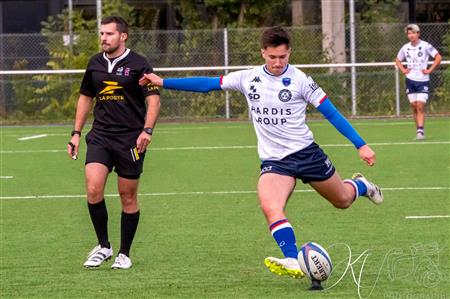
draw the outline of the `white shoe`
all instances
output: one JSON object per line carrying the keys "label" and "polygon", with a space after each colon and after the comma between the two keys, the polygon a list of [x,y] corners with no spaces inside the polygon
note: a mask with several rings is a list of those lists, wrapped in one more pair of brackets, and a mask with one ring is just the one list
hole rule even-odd
{"label": "white shoe", "polygon": [[132,263],[129,257],[121,253],[120,252],[119,255],[115,258],[115,262],[112,264],[111,268],[114,269],[128,269],[132,267]]}
{"label": "white shoe", "polygon": [[86,262],[84,263],[84,267],[91,268],[98,267],[105,261],[109,260],[113,254],[112,246],[111,248],[103,248],[99,245],[97,245],[88,255]]}
{"label": "white shoe", "polygon": [[272,273],[279,275],[285,275],[289,276],[293,278],[303,278],[304,274],[301,270],[297,259],[293,258],[286,258],[280,259],[272,257],[267,257],[264,261],[265,264]]}
{"label": "white shoe", "polygon": [[364,196],[368,198],[374,203],[378,205],[382,203],[383,201],[383,195],[381,190],[377,185],[373,183],[368,181],[361,173],[355,173],[352,177],[352,179],[357,180],[359,180],[363,182],[367,189],[367,191],[365,195]]}
{"label": "white shoe", "polygon": [[425,138],[425,134],[422,132],[418,131],[416,134],[416,138],[414,139],[419,140],[424,140]]}

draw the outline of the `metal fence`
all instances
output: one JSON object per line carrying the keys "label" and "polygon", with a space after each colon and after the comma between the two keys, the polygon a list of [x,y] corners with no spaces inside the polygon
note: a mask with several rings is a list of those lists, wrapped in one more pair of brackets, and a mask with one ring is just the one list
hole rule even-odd
{"label": "metal fence", "polygon": [[[261,65],[259,37],[263,29],[237,29],[174,31],[131,31],[127,46],[147,57],[152,66],[163,71],[171,67],[225,66]],[[370,116],[388,116],[409,113],[409,104],[404,93],[404,80],[399,81],[399,93],[396,83],[396,71],[392,65],[356,66],[356,110],[352,111],[351,79],[349,66],[338,70],[326,66],[319,68],[305,67],[301,68],[314,78],[330,95],[336,105],[347,115]],[[25,119],[62,120],[72,118],[82,74],[13,74],[4,71],[0,78],[0,112],[3,119]],[[74,44],[70,44],[70,38],[62,33],[48,35],[36,34],[0,34],[0,70],[46,70],[83,69],[91,55],[99,50],[96,33],[80,32],[73,35]],[[242,118],[247,117],[247,107],[240,94],[215,92],[208,95],[164,91],[162,117],[171,118],[222,118],[227,116]],[[356,26],[356,63],[393,61],[400,47],[408,41],[403,30],[406,24],[373,24]],[[321,26],[289,27],[293,38],[293,50],[290,63],[305,65],[331,63],[323,48]],[[443,66],[431,76],[432,93],[429,108],[430,113],[449,113],[450,73],[448,66]],[[421,37],[435,46],[447,61],[450,45],[450,24],[421,24]],[[222,75],[224,70],[200,70],[186,69],[178,72],[170,72],[170,76],[209,75]],[[349,35],[346,31],[346,57],[349,57]]]}

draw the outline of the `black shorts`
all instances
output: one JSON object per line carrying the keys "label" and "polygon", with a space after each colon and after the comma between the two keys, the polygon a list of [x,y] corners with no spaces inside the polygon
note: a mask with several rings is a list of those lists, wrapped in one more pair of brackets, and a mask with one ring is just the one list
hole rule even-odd
{"label": "black shorts", "polygon": [[317,181],[324,181],[331,177],[335,172],[335,168],[327,156],[317,144],[313,142],[312,144],[297,152],[287,156],[280,160],[268,160],[262,161],[260,174],[271,173],[275,173],[289,176],[301,179],[303,183],[307,183]]}
{"label": "black shorts", "polygon": [[117,133],[109,135],[104,134],[91,130],[86,136],[87,149],[85,165],[86,164],[95,162],[103,164],[108,168],[110,173],[114,167],[114,171],[121,177],[129,179],[138,179],[143,170],[143,162],[145,157],[145,153],[137,153],[136,146],[136,140],[141,132],[121,133]]}
{"label": "black shorts", "polygon": [[407,94],[422,93],[428,94],[429,92],[429,81],[423,81],[425,82],[411,80],[411,79],[406,78],[406,92]]}

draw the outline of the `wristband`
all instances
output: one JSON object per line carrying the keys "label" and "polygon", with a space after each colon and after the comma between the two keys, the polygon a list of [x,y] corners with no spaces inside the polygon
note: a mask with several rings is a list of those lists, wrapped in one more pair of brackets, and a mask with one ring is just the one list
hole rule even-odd
{"label": "wristband", "polygon": [[149,135],[152,135],[153,131],[153,128],[149,127],[145,127],[147,128],[143,128],[143,131]]}
{"label": "wristband", "polygon": [[74,130],[71,132],[71,136],[75,136],[73,135],[78,134],[81,138],[81,131]]}

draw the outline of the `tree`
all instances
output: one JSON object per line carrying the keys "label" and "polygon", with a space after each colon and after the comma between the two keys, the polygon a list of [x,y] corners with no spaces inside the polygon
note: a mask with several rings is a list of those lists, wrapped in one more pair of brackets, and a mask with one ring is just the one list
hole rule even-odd
{"label": "tree", "polygon": [[[430,102],[430,106],[429,110],[446,111],[446,112],[450,111],[450,96],[449,92],[450,88],[450,68],[447,67],[442,73],[442,83],[440,87],[438,87],[435,93],[439,101],[435,101],[433,98]],[[450,31],[445,34],[443,45],[444,44],[445,47],[443,51],[447,53],[439,53],[443,56],[450,53]],[[442,107],[442,109],[438,108]]]}
{"label": "tree", "polygon": [[286,0],[274,1],[270,2],[258,0],[247,0],[243,1],[233,0],[205,0],[203,1],[182,1],[175,6],[180,15],[179,22],[183,29],[202,29],[207,28],[216,29],[226,27],[266,27],[274,25],[288,25],[291,16],[290,11],[290,1]]}
{"label": "tree", "polygon": [[[50,70],[73,69],[84,69],[91,55],[99,51],[99,44],[96,20],[86,20],[83,16],[83,10],[76,10],[72,12],[73,43],[71,45],[68,37],[69,11],[65,10],[60,14],[53,16],[49,16],[46,21],[42,22],[41,34],[48,39],[45,45],[50,57],[46,65]],[[73,116],[79,94],[80,75],[65,75],[61,74],[51,75],[43,74],[32,76],[32,84],[24,84],[20,81],[14,82],[14,89],[18,100],[17,105],[25,117],[52,119],[66,119]],[[106,0],[103,7],[103,15],[120,15],[131,20],[134,25],[136,21],[133,8],[121,0]],[[16,69],[26,69],[27,61],[16,62]]]}
{"label": "tree", "polygon": [[398,21],[397,13],[400,8],[401,0],[356,0],[355,2],[356,10],[359,11],[359,18],[361,22],[369,24],[372,23],[392,23]]}

